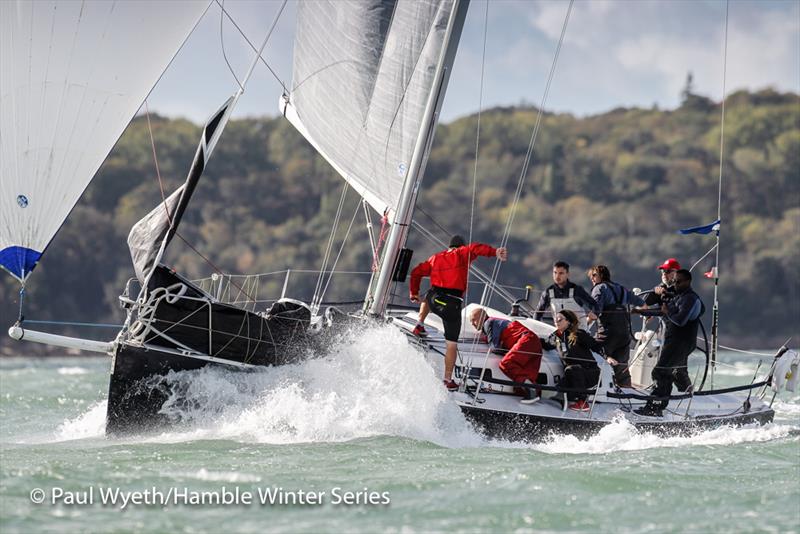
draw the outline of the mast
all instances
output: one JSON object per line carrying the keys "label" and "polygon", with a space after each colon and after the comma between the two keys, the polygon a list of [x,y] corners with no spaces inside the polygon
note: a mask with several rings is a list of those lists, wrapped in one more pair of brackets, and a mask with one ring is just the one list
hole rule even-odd
{"label": "mast", "polygon": [[428,126],[422,128],[414,148],[407,175],[405,179],[396,211],[394,215],[377,278],[373,277],[365,302],[365,311],[371,316],[382,316],[386,310],[392,278],[399,253],[406,243],[420,184],[423,176],[443,100],[470,0],[455,0],[452,9],[451,21],[445,39],[445,43],[436,70],[436,80],[429,95],[422,122]]}

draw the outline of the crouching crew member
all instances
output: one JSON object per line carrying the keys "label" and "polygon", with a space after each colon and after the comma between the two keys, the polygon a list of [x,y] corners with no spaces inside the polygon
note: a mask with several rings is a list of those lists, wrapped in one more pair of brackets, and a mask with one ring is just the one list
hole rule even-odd
{"label": "crouching crew member", "polygon": [[[496,318],[489,318],[484,308],[475,308],[470,313],[470,321],[474,328],[484,334],[493,350],[506,353],[499,364],[500,369],[514,382],[523,383],[527,381],[536,385],[542,354],[542,345],[538,336],[519,322]],[[528,404],[535,402],[537,398],[535,391],[530,388],[520,388],[524,398],[521,402]]]}
{"label": "crouching crew member", "polygon": [[[563,310],[556,315],[557,329],[542,343],[542,347],[548,350],[557,349],[563,361],[564,367],[564,377],[560,383],[561,387],[580,390],[585,390],[593,386],[598,382],[600,375],[600,369],[591,351],[602,352],[602,344],[584,330],[579,328],[579,320],[575,313],[569,310]],[[567,392],[567,397],[571,402],[568,409],[580,411],[588,411],[590,407],[587,401],[587,393],[579,392]]]}
{"label": "crouching crew member", "polygon": [[463,305],[463,296],[467,286],[469,266],[479,256],[492,257],[496,256],[501,262],[507,260],[507,251],[505,247],[495,248],[489,245],[478,243],[465,244],[464,238],[455,234],[450,241],[449,248],[432,256],[419,264],[412,271],[410,277],[410,298],[412,302],[420,302],[419,294],[421,278],[429,275],[431,286],[420,305],[419,320],[412,333],[418,336],[425,335],[424,321],[431,310],[443,320],[446,345],[444,376],[444,384],[450,390],[457,390],[458,384],[451,378],[457,356],[457,344],[461,329],[461,312]]}

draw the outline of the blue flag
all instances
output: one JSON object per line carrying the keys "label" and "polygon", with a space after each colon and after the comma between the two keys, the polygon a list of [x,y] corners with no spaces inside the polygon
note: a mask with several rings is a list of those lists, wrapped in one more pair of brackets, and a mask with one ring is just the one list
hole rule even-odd
{"label": "blue flag", "polygon": [[707,225],[688,228],[679,230],[678,233],[686,235],[694,233],[703,234],[708,234],[714,231],[718,231],[720,227],[721,220],[719,219],[712,223]]}

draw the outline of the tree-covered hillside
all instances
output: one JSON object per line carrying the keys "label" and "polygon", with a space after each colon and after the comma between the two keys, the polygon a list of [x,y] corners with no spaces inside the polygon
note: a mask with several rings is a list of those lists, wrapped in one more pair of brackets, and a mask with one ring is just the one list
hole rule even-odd
{"label": "tree-covered hillside", "polygon": [[[610,265],[613,278],[629,287],[651,287],[659,280],[655,267],[667,257],[676,257],[688,268],[714,245],[713,236],[680,236],[676,229],[712,222],[717,216],[720,140],[720,104],[689,92],[678,110],[621,109],[582,119],[566,114],[545,114],[509,240],[511,259],[501,270],[501,283],[519,287],[532,283],[539,290],[549,284],[551,262],[561,258],[573,265],[572,279],[587,286],[584,270],[596,262]],[[256,273],[320,267],[344,183],[284,119],[234,120],[227,128],[165,260],[193,279],[208,276],[215,266],[228,273]],[[721,331],[723,343],[765,345],[781,342],[799,332],[800,214],[800,100],[797,95],[767,91],[731,94],[726,102],[722,200],[721,291]],[[125,240],[131,225],[162,200],[146,119],[138,118],[129,126],[29,280],[25,309],[27,318],[121,323],[117,297],[132,272]],[[438,127],[415,219],[444,239],[450,231],[469,235],[473,180],[476,175],[473,238],[494,244],[503,232],[538,110],[518,107],[488,110],[482,113],[477,175],[475,171],[476,115]],[[160,171],[167,194],[183,181],[199,139],[199,127],[185,121],[150,117]],[[333,255],[355,212],[355,220],[336,269],[368,272],[372,261],[363,213],[352,190],[345,202]],[[6,274],[0,282],[0,310],[6,327],[17,317],[17,283]],[[329,298],[362,297],[365,277],[335,278]],[[713,283],[700,275],[713,265],[713,254],[698,265],[694,284],[710,308]],[[309,299],[317,279],[313,275],[292,277],[291,294]],[[409,243],[418,262],[437,249],[414,231]],[[284,278],[278,277],[267,289],[279,291]],[[408,290],[405,286],[397,289],[401,301]]]}

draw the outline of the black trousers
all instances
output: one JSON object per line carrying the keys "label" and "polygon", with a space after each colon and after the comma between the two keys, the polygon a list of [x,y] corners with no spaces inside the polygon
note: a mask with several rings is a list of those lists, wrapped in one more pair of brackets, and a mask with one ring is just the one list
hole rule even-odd
{"label": "black trousers", "polygon": [[607,337],[603,343],[604,352],[606,357],[611,357],[618,361],[618,365],[613,366],[615,383],[621,387],[630,387],[631,383],[631,376],[629,371],[630,343],[630,338],[627,331],[623,334],[618,334]]}
{"label": "black trousers", "polygon": [[[600,369],[596,367],[588,369],[578,364],[570,365],[565,368],[564,377],[560,384],[562,387],[579,389],[584,390],[589,389],[595,386],[600,376]],[[571,392],[567,392],[567,396],[570,401],[582,400],[586,400],[587,396],[585,393]]]}
{"label": "black trousers", "polygon": [[[686,391],[691,385],[691,380],[687,371],[688,357],[695,348],[694,343],[671,343],[667,341],[663,347],[658,361],[651,375],[655,383],[655,387],[652,394],[656,396],[670,396],[674,382],[680,392]],[[668,405],[669,400],[664,400],[653,403],[662,409]]]}

